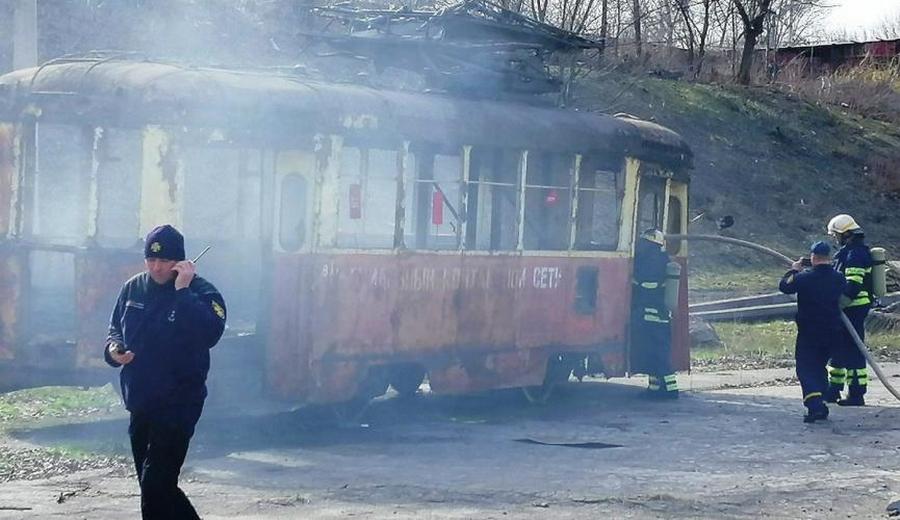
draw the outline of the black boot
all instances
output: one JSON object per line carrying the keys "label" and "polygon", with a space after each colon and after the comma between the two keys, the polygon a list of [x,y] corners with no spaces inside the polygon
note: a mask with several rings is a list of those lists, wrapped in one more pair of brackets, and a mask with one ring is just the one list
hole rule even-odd
{"label": "black boot", "polygon": [[838,403],[841,397],[841,391],[844,385],[837,385],[831,384],[828,388],[824,394],[823,400],[828,403]]}
{"label": "black boot", "polygon": [[865,406],[865,401],[863,395],[848,395],[848,397],[840,400],[836,403],[840,406]]}
{"label": "black boot", "polygon": [[827,420],[829,413],[827,406],[823,404],[819,407],[810,407],[806,415],[804,415],[803,420],[804,423],[813,423],[819,420]]}
{"label": "black boot", "polygon": [[652,400],[671,400],[678,399],[679,395],[678,390],[671,391],[646,389],[641,395],[642,398]]}

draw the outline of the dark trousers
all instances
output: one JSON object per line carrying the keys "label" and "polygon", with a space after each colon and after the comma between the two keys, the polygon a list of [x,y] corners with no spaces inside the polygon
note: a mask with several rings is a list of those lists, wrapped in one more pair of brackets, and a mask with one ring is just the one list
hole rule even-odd
{"label": "dark trousers", "polygon": [[141,491],[141,510],[143,520],[191,520],[200,518],[187,497],[177,485],[182,465],[185,459],[194,428],[202,410],[202,405],[198,406],[181,406],[152,413],[132,413],[129,429],[133,457]]}
{"label": "dark trousers", "polygon": [[[861,396],[866,393],[868,378],[865,356],[860,351],[851,335],[842,324],[840,336],[838,335],[831,354],[831,392],[838,392],[843,389],[845,382],[848,387],[848,393],[850,397]],[[861,339],[865,340],[864,322],[871,306],[865,305],[843,309],[845,314]]]}
{"label": "dark trousers", "polygon": [[671,328],[668,322],[656,322],[639,319],[635,324],[633,331],[635,344],[646,357],[646,363],[650,380],[650,390],[669,391],[677,392],[677,385],[671,361]]}
{"label": "dark trousers", "polygon": [[795,348],[796,371],[801,387],[804,405],[813,410],[824,407],[823,397],[828,387],[828,376],[826,367],[830,354],[828,346],[833,335],[822,334],[819,330],[815,333],[799,330]]}

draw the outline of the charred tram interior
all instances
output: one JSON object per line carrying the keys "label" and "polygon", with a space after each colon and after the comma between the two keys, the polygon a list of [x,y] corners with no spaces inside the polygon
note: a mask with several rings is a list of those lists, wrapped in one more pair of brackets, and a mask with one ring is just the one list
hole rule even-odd
{"label": "charred tram interior", "polygon": [[[465,101],[442,95],[395,92],[268,73],[193,68],[152,62],[86,58],[63,60],[0,77],[0,360],[3,388],[108,380],[99,353],[110,306],[123,279],[142,268],[140,236],[158,222],[171,222],[186,232],[189,254],[212,244],[199,269],[225,293],[230,310],[227,338],[214,355],[213,381],[230,370],[244,380],[262,380],[272,395],[305,402],[334,402],[382,394],[390,383],[399,393],[413,393],[426,375],[434,392],[463,392],[502,387],[538,387],[586,372],[613,375],[642,371],[628,345],[630,275],[635,233],[654,225],[676,234],[686,229],[689,150],[677,134],[648,122],[496,101]],[[685,289],[673,330],[675,367],[688,368]],[[685,261],[685,245],[670,244],[670,253]]]}

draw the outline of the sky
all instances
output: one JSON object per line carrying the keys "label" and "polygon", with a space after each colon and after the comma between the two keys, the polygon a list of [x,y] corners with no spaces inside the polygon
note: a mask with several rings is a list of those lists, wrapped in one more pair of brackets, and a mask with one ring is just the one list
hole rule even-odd
{"label": "sky", "polygon": [[900,14],[900,0],[829,0],[830,4],[835,6],[831,11],[824,22],[825,30],[830,31],[845,29],[851,33],[863,29],[871,30],[878,28],[885,19],[894,18]]}

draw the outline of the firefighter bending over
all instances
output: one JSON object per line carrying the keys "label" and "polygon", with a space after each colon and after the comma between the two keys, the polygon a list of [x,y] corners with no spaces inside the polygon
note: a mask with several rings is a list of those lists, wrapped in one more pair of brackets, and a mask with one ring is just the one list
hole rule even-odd
{"label": "firefighter bending over", "polygon": [[665,301],[665,286],[669,256],[663,251],[664,235],[660,230],[648,229],[642,233],[635,250],[632,308],[632,338],[636,349],[648,356],[647,362],[649,379],[648,398],[673,399],[678,398],[678,388],[671,362],[671,316]]}

